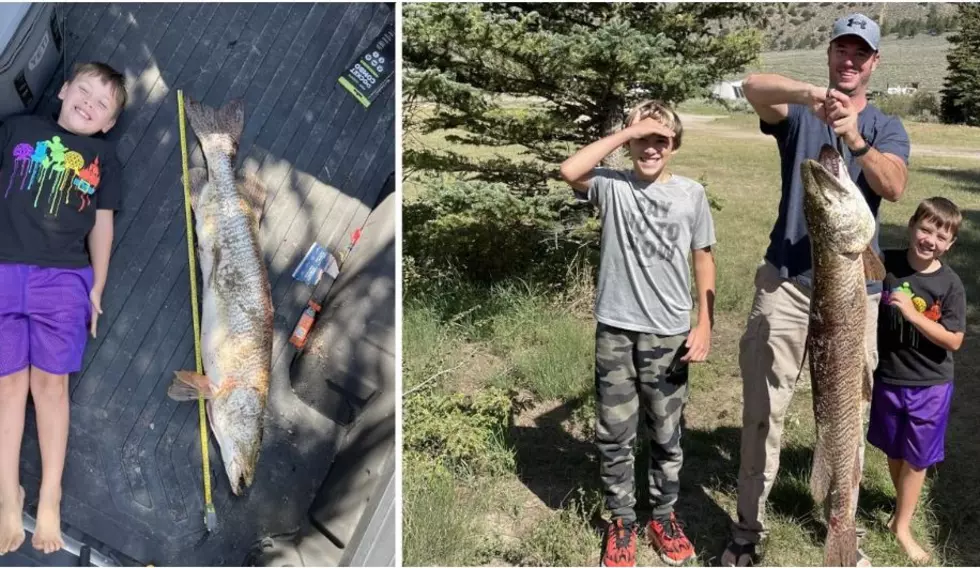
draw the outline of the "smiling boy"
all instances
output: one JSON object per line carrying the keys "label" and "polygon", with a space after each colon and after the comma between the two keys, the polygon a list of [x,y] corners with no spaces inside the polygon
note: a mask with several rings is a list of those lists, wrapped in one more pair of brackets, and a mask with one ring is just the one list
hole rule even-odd
{"label": "smiling boy", "polygon": [[28,393],[34,402],[42,466],[42,474],[33,547],[50,554],[63,546],[60,528],[61,483],[69,430],[68,374],[80,371],[88,333],[95,337],[113,238],[113,214],[121,205],[121,170],[112,145],[97,135],[109,132],[126,103],[127,96],[123,76],[107,65],[89,62],[76,68],[71,79],[62,86],[57,97],[63,102],[57,119],[32,115],[12,117],[0,126],[0,287],[0,555],[19,549],[25,538],[22,520],[25,493],[19,482],[20,452]]}
{"label": "smiling boy", "polygon": [[921,202],[908,223],[908,248],[885,251],[884,260],[886,271],[878,328],[880,363],[875,372],[867,441],[887,454],[890,474],[897,494],[896,510],[887,525],[910,558],[917,563],[930,563],[930,557],[912,537],[910,524],[924,481],[927,468],[944,460],[944,442],[953,391],[954,368],[953,353],[962,347],[966,325],[966,295],[962,281],[949,265],[941,260],[954,244],[963,215],[954,203],[944,197],[932,197]]}
{"label": "smiling boy", "polygon": [[[653,512],[645,531],[651,545],[665,563],[678,566],[696,555],[694,547],[683,531],[674,509],[680,489],[682,414],[688,399],[688,363],[705,361],[710,347],[716,271],[711,250],[716,238],[705,188],[694,180],[671,173],[666,166],[681,146],[683,130],[678,114],[659,102],[647,101],[636,106],[627,117],[625,128],[579,150],[561,165],[561,176],[579,196],[600,208],[602,229],[596,303],[595,383],[597,410],[596,439],[600,457],[600,474],[605,490],[605,504],[611,515],[604,542],[601,566],[630,566],[635,565],[637,528],[633,449],[641,415],[650,435],[649,485]],[[605,157],[624,144],[629,149],[633,170],[621,171],[597,167]],[[692,330],[689,258],[692,254],[699,303],[697,323]]]}

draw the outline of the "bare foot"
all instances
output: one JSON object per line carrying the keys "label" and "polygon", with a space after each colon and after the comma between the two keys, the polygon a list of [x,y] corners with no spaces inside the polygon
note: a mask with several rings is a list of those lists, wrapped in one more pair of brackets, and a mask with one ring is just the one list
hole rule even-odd
{"label": "bare foot", "polygon": [[32,541],[34,548],[48,555],[64,547],[60,527],[60,499],[42,499],[39,501],[35,532]]}
{"label": "bare foot", "polygon": [[906,553],[914,563],[921,564],[926,564],[930,562],[930,556],[913,538],[909,531],[901,531],[897,532],[893,530],[896,538]]}
{"label": "bare foot", "polygon": [[23,506],[25,495],[23,487],[20,487],[18,497],[19,501],[14,503],[5,503],[0,500],[0,555],[15,551],[20,548],[25,539],[25,535],[22,518]]}

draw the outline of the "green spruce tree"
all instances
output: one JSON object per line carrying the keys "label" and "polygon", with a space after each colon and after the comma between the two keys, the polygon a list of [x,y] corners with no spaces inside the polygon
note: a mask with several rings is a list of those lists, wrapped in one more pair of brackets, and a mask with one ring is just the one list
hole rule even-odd
{"label": "green spruce tree", "polygon": [[959,32],[949,37],[951,46],[947,54],[947,74],[942,92],[941,114],[943,122],[948,123],[980,126],[980,3],[963,3],[957,5]]}
{"label": "green spruce tree", "polygon": [[[444,4],[406,4],[403,9],[404,110],[407,147],[402,159],[406,172],[451,171],[465,178],[507,183],[513,189],[531,194],[545,189],[547,180],[556,178],[558,166],[572,151],[620,128],[626,110],[641,99],[652,98],[674,103],[709,92],[713,83],[742,70],[759,55],[763,39],[758,21],[763,4],[662,3],[558,4],[532,3]],[[452,128],[451,144],[473,144],[493,148],[517,145],[526,149],[522,158],[469,158],[451,150],[411,143],[423,133]],[[742,26],[726,26],[728,20],[738,21]]]}

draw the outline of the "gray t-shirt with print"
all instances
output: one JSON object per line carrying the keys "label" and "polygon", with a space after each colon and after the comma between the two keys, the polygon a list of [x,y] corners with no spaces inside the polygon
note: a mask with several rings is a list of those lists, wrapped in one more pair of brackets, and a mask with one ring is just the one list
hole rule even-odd
{"label": "gray t-shirt with print", "polygon": [[595,310],[595,317],[600,323],[627,330],[665,335],[681,334],[690,330],[690,312],[693,306],[691,293],[689,259],[691,250],[709,247],[715,243],[714,227],[704,187],[690,178],[674,175],[662,183],[641,181],[632,171],[596,168],[586,195],[579,195],[599,207],[602,225],[600,260]]}

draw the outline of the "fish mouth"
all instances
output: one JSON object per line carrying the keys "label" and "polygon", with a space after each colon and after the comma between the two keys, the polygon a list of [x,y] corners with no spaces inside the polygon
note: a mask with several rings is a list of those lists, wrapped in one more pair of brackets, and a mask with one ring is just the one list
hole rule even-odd
{"label": "fish mouth", "polygon": [[804,213],[812,242],[817,239],[839,254],[858,254],[868,246],[875,234],[875,219],[862,193],[852,180],[842,157],[832,146],[824,144],[817,159],[806,159],[801,166],[801,178],[804,188]]}
{"label": "fish mouth", "polygon": [[255,470],[254,465],[250,465],[242,447],[213,425],[212,429],[217,440],[221,455],[232,493],[237,496],[241,496],[245,488],[251,487]]}
{"label": "fish mouth", "polygon": [[840,197],[848,194],[849,175],[844,164],[842,156],[832,146],[824,144],[816,160],[810,159],[804,161],[802,167],[802,177],[812,179],[811,183],[806,183],[806,179],[803,180],[808,193],[812,193],[819,196],[826,202],[831,203],[835,201],[834,197]]}
{"label": "fish mouth", "polygon": [[226,462],[226,471],[228,472],[231,489],[234,495],[241,496],[244,489],[251,486],[254,474],[254,468],[250,468],[236,457],[231,460],[231,463]]}
{"label": "fish mouth", "polygon": [[257,404],[250,389],[244,389],[249,392],[233,391],[229,397],[219,397],[210,401],[208,407],[211,428],[219,447],[221,459],[233,494],[240,497],[246,488],[252,486],[262,442],[262,420],[257,421],[254,429],[248,427],[250,418],[254,418]]}
{"label": "fish mouth", "polygon": [[821,147],[817,162],[835,178],[839,180],[842,177],[844,168],[842,156],[838,153],[836,149],[829,145],[825,144]]}

